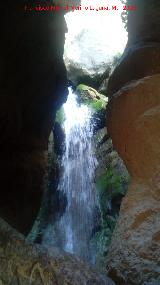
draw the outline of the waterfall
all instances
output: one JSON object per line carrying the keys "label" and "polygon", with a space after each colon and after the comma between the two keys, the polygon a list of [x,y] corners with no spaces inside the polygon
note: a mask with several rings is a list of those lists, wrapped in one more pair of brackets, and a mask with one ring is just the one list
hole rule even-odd
{"label": "waterfall", "polygon": [[85,105],[81,105],[77,103],[76,95],[70,87],[67,102],[63,105],[66,119],[64,123],[65,141],[64,153],[61,161],[62,167],[62,175],[59,182],[58,190],[66,197],[67,203],[64,214],[58,219],[50,229],[49,233],[52,237],[53,244],[88,261],[94,263],[94,253],[90,245],[90,241],[92,237],[96,225],[96,221],[98,206],[98,201],[94,181],[94,177],[97,161],[93,152],[93,123],[91,110]]}

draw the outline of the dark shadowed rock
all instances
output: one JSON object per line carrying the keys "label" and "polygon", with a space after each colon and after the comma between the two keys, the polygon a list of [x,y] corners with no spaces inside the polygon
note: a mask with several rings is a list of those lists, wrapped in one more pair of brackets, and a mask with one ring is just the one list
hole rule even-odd
{"label": "dark shadowed rock", "polygon": [[[15,1],[12,3],[2,3],[1,7],[3,11],[0,22],[3,32],[1,36],[0,57],[1,66],[0,77],[0,163],[0,216],[4,218],[12,225],[24,233],[28,233],[37,214],[40,207],[42,195],[44,188],[44,177],[47,167],[47,155],[48,139],[53,123],[56,111],[65,100],[67,95],[67,82],[66,71],[63,60],[64,38],[66,27],[63,15],[60,13],[41,13],[28,11],[24,11],[24,1]],[[36,2],[28,1],[28,6]],[[43,1],[44,4],[50,1]]]}

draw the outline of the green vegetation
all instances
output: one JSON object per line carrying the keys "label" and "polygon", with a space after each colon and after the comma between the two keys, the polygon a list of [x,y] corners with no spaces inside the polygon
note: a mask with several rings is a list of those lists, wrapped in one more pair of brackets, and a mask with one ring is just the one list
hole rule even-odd
{"label": "green vegetation", "polygon": [[110,200],[119,194],[125,195],[125,191],[123,185],[125,183],[128,181],[128,177],[115,175],[114,176],[113,171],[111,167],[108,167],[103,175],[101,177],[100,176],[96,182],[96,187],[98,191],[99,195],[100,202],[102,214],[102,216],[105,216],[107,210],[108,210],[106,206],[106,201],[108,201]]}
{"label": "green vegetation", "polygon": [[63,106],[57,111],[56,116],[56,120],[55,121],[62,125],[65,120],[65,115]]}
{"label": "green vegetation", "polygon": [[96,233],[93,240],[92,241],[92,246],[93,244],[96,248],[97,252],[97,262],[98,264],[103,266],[103,261],[108,252],[109,247],[111,242],[112,234],[115,227],[116,222],[118,215],[117,217],[113,217],[108,215],[106,218],[105,224],[102,225],[101,230]]}
{"label": "green vegetation", "polygon": [[119,207],[115,206],[116,205],[111,205],[112,201],[112,199],[116,198],[118,199],[122,199],[126,192],[124,185],[129,183],[129,177],[127,176],[123,176],[115,175],[113,171],[112,167],[108,167],[105,171],[105,172],[101,177],[100,176],[96,182],[96,187],[98,192],[100,205],[101,217],[101,222],[100,226],[101,228],[95,235],[92,241],[92,245],[93,245],[93,243],[97,250],[97,262],[100,266],[104,266],[105,255],[107,254],[109,246],[111,242],[112,234],[115,227],[119,212]]}
{"label": "green vegetation", "polygon": [[86,85],[82,84],[79,84],[76,90],[77,93],[80,97],[81,102],[86,105],[90,108],[91,108],[93,112],[98,112],[104,108],[105,108],[107,103],[107,99],[104,95],[100,94],[94,89]]}
{"label": "green vegetation", "polygon": [[80,84],[78,85],[76,90],[78,91],[87,90],[88,88],[88,86],[84,84]]}
{"label": "green vegetation", "polygon": [[104,108],[104,104],[103,101],[99,100],[96,100],[92,102],[88,100],[88,101],[85,102],[85,103],[88,107],[92,109],[93,112],[97,112]]}
{"label": "green vegetation", "polygon": [[[106,222],[108,218],[107,214],[110,206],[109,205],[113,198],[117,197],[118,196],[124,196],[126,191],[124,185],[125,184],[129,182],[129,177],[122,176],[116,175],[113,172],[112,168],[110,167],[108,167],[105,172],[96,182],[96,187],[98,191],[99,198],[101,211],[102,225],[102,226],[106,225]],[[117,217],[118,213],[117,209],[114,209],[113,207],[112,212],[114,212],[115,217]],[[110,228],[113,229],[112,225]]]}

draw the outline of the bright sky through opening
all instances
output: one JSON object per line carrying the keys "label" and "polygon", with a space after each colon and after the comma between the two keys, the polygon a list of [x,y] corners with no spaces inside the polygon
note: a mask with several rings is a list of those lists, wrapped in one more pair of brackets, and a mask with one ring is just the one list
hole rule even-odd
{"label": "bright sky through opening", "polygon": [[73,52],[76,58],[76,51],[72,49],[72,44],[74,41],[74,37],[80,33],[84,29],[93,33],[96,41],[105,52],[108,56],[112,57],[118,53],[122,53],[126,45],[127,41],[127,33],[122,22],[121,15],[123,6],[120,0],[82,0],[81,5],[82,7],[86,6],[90,7],[90,5],[93,7],[105,6],[109,5],[110,7],[117,4],[117,6],[120,9],[116,11],[111,10],[109,11],[94,11],[82,9],[81,11],[76,11],[68,13],[65,16],[68,28],[68,34],[66,34],[66,46],[69,47],[68,52],[73,56]]}

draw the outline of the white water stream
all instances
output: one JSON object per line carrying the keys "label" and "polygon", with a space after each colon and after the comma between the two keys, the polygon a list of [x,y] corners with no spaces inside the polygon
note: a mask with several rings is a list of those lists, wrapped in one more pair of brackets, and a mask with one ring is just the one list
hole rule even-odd
{"label": "white water stream", "polygon": [[64,153],[62,159],[62,169],[63,169],[58,188],[67,199],[67,205],[64,214],[55,223],[50,230],[50,234],[52,237],[52,244],[62,248],[66,251],[81,257],[83,259],[94,263],[94,253],[90,246],[90,242],[96,223],[96,218],[98,206],[98,201],[94,181],[94,177],[97,161],[93,152],[93,126],[91,120],[92,115],[90,110],[87,106],[77,104],[76,95],[70,87],[67,102],[63,105],[66,119],[64,123],[65,143]]}

